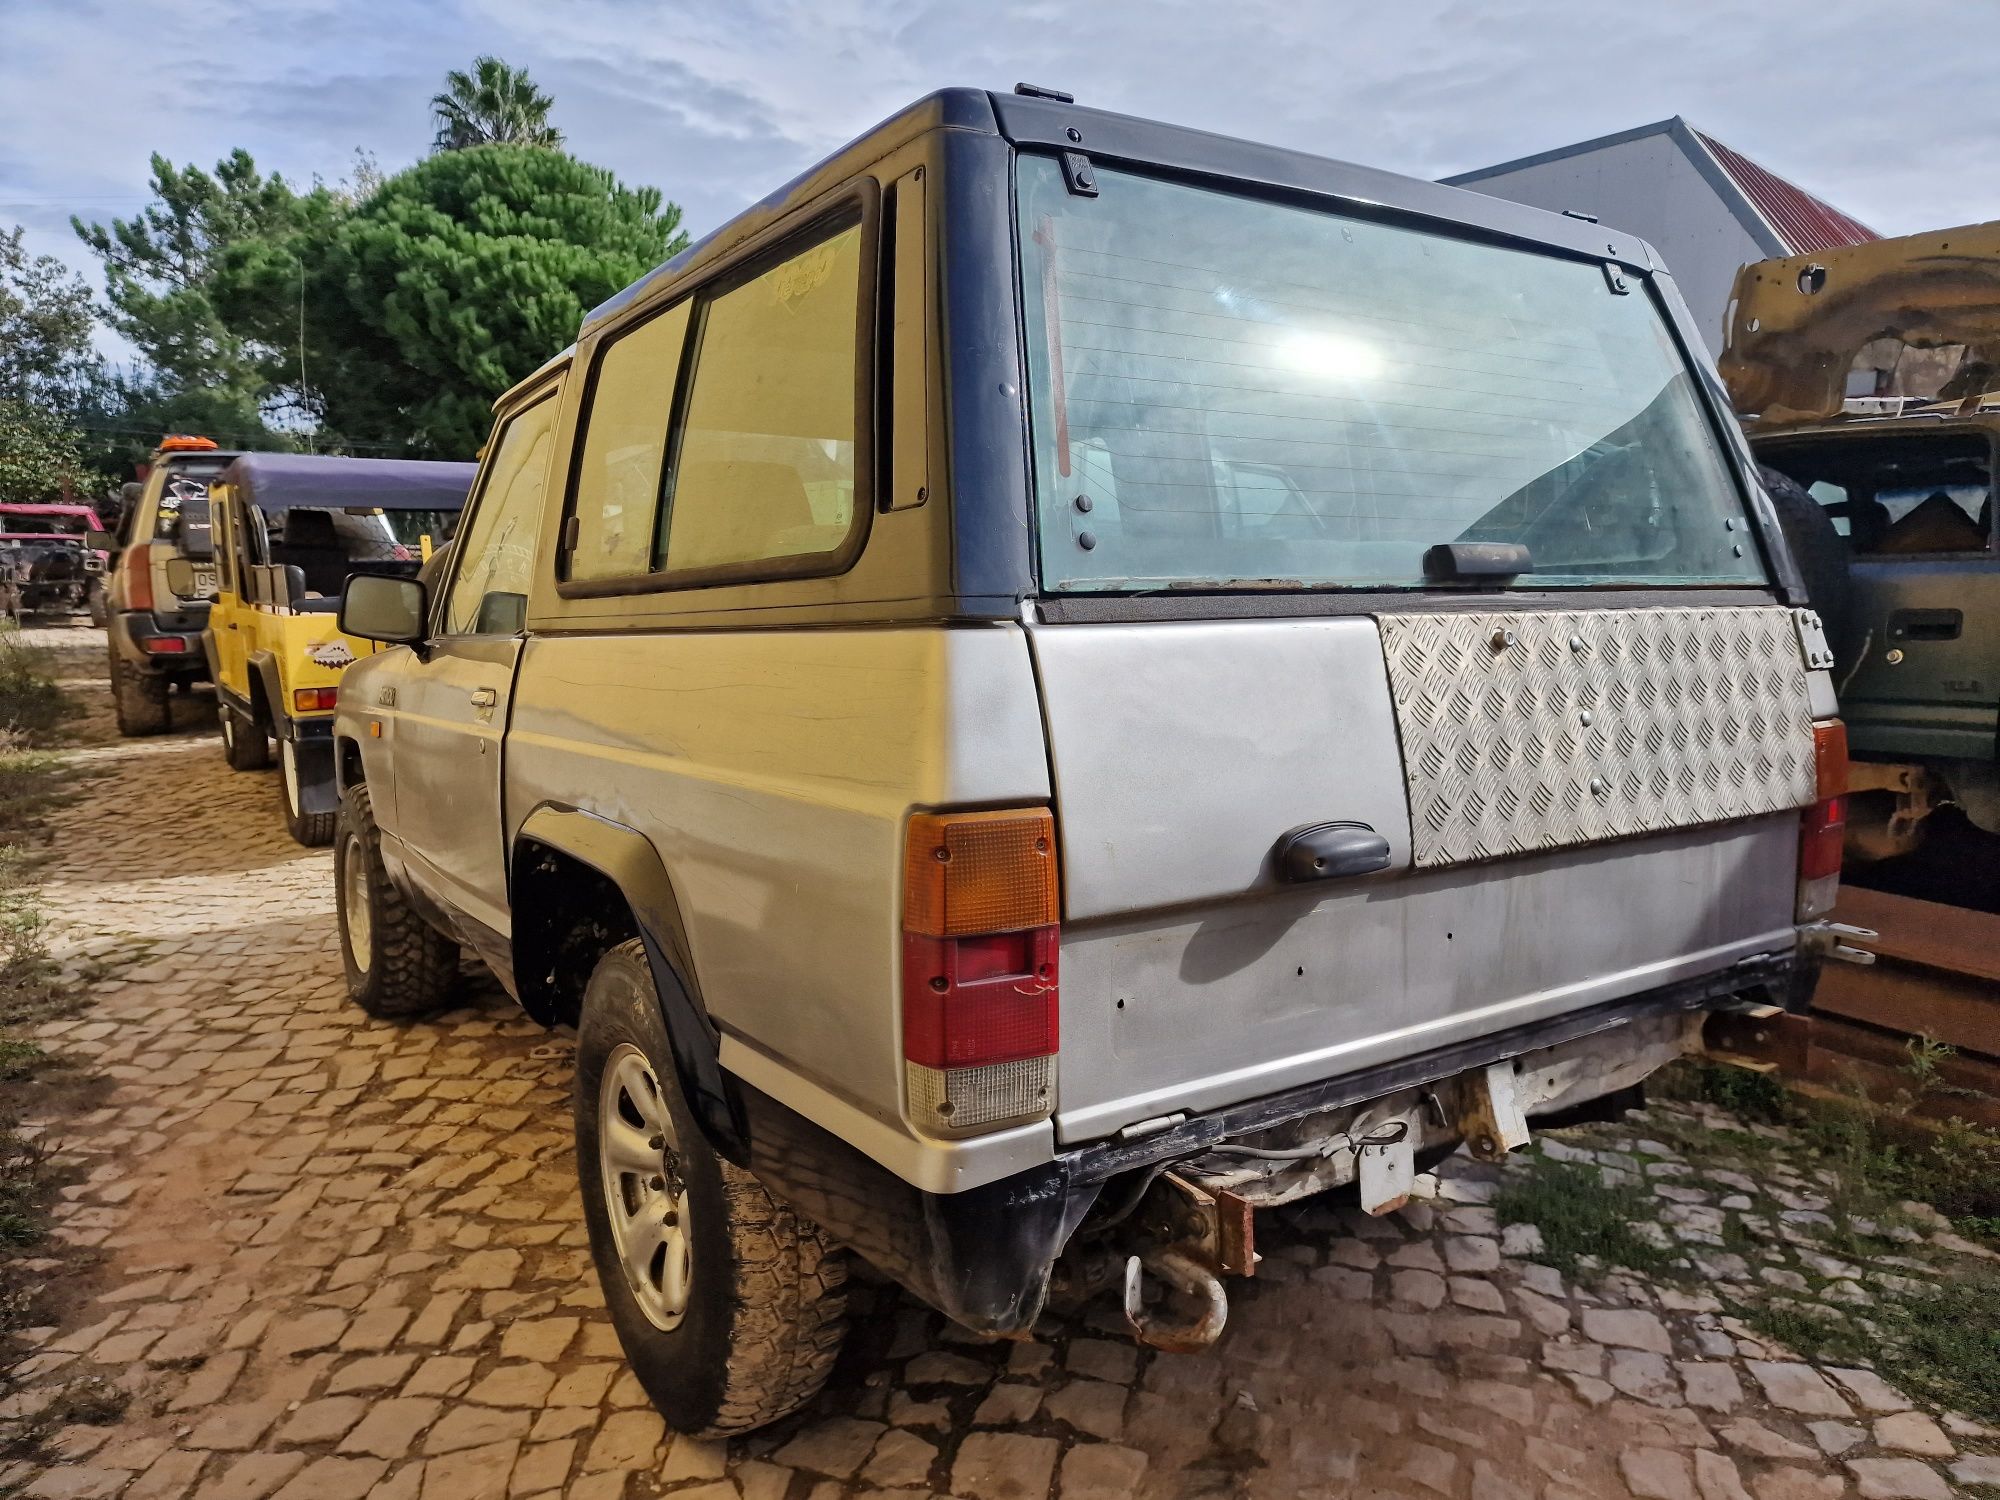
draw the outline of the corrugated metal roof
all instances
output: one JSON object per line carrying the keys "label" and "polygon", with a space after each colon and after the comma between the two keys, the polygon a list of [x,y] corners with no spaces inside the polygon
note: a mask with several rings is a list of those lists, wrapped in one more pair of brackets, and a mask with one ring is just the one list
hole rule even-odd
{"label": "corrugated metal roof", "polygon": [[1868,242],[1881,237],[1872,229],[1772,172],[1696,128],[1692,132],[1788,247],[1791,254],[1801,254]]}

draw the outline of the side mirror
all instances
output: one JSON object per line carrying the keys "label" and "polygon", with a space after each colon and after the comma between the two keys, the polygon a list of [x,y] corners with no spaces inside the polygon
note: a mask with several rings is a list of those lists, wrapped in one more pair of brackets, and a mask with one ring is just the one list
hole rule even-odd
{"label": "side mirror", "polygon": [[427,601],[424,585],[413,579],[371,574],[351,575],[342,596],[338,617],[339,628],[346,634],[390,644],[420,645],[426,637]]}
{"label": "side mirror", "polygon": [[164,571],[167,585],[170,591],[180,599],[214,602],[214,595],[200,589],[194,564],[185,558],[177,557],[167,561]]}

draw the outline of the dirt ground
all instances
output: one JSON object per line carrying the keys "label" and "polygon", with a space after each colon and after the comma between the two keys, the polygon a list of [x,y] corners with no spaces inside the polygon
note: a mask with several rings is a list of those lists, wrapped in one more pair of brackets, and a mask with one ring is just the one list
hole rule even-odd
{"label": "dirt ground", "polygon": [[[982,1344],[891,1289],[864,1285],[835,1380],[807,1413],[727,1446],[669,1437],[625,1367],[597,1293],[572,1178],[569,1042],[526,1021],[489,980],[468,969],[457,1009],[417,1023],[374,1022],[343,1001],[327,853],[297,848],[284,832],[273,775],[226,769],[205,698],[181,703],[172,735],[122,742],[109,730],[100,633],[46,632],[91,711],[77,758],[94,775],[56,817],[45,891],[60,955],[102,966],[83,1015],[48,1025],[44,1040],[108,1080],[99,1108],[44,1123],[82,1173],[61,1208],[68,1316],[33,1335],[28,1408],[88,1374],[104,1375],[130,1398],[114,1420],[61,1428],[55,1466],[6,1474],[33,1496],[181,1500],[454,1500],[538,1496],[792,1500],[943,1493],[973,1500],[1108,1500],[1122,1496],[1371,1497],[1375,1500],[1814,1500],[1941,1497],[2000,1480],[1990,1432],[1914,1403],[1865,1370],[1821,1370],[1751,1336],[1703,1292],[1627,1276],[1583,1287],[1535,1260],[1530,1226],[1499,1226],[1496,1173],[1455,1158],[1444,1201],[1382,1220],[1323,1206],[1266,1217],[1259,1279],[1238,1286],[1225,1339],[1203,1356],[1151,1355],[1122,1339],[1110,1304],[1044,1323],[1033,1342]],[[1662,1197],[1663,1218],[1728,1193],[1667,1153],[1638,1174],[1691,1197]]]}

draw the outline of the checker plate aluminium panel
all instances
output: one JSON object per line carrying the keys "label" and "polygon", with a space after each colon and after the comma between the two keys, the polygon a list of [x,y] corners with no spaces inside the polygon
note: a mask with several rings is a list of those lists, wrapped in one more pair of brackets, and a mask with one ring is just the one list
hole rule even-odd
{"label": "checker plate aluminium panel", "polygon": [[1781,607],[1668,608],[1571,611],[1390,614],[1379,619],[1407,779],[1415,866],[1433,868],[1754,816],[1811,804],[1815,793],[1813,729],[1804,667],[1791,611]]}

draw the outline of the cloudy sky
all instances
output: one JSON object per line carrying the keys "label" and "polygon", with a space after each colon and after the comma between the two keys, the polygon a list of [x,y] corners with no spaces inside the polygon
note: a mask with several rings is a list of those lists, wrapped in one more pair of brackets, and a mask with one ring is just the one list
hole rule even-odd
{"label": "cloudy sky", "polygon": [[1433,178],[1677,114],[1888,234],[2000,217],[2000,90],[1992,86],[2000,3],[1672,0],[1617,4],[1563,0],[1202,0],[950,3],[946,0],[143,0],[0,0],[0,224],[27,224],[34,246],[88,267],[66,220],[128,215],[143,202],[149,153],[206,164],[237,145],[288,177],[341,179],[361,147],[389,171],[423,153],[431,132],[426,103],[446,71],[486,51],[528,68],[556,100],[554,119],[579,155],[666,190],[699,234],[913,97],[947,82],[1006,88],[1022,78],[1071,90],[1079,100]]}

